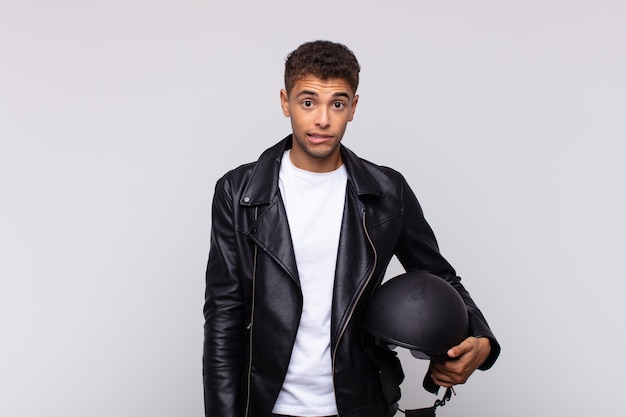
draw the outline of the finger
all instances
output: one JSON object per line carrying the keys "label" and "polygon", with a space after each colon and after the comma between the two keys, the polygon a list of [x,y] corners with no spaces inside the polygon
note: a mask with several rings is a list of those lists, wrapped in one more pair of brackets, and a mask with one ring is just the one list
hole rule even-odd
{"label": "finger", "polygon": [[431,372],[431,376],[433,380],[436,384],[440,386],[449,387],[460,384],[464,384],[467,380],[471,373],[459,371],[452,371],[445,369],[433,369]]}
{"label": "finger", "polygon": [[458,384],[464,384],[473,372],[475,368],[469,365],[465,359],[467,356],[463,358],[456,360],[436,363],[432,362],[430,369],[433,379],[438,385],[445,386],[452,386]]}
{"label": "finger", "polygon": [[433,370],[431,373],[431,377],[434,383],[439,386],[447,387],[451,387],[459,383],[457,376],[444,372]]}
{"label": "finger", "polygon": [[453,385],[456,377],[457,372],[449,367],[442,363],[434,364],[430,367],[430,372],[434,382],[438,385],[443,386],[449,386]]}
{"label": "finger", "polygon": [[468,352],[472,350],[473,348],[474,337],[469,337],[464,340],[458,345],[453,347],[448,350],[447,355],[451,358],[457,358]]}
{"label": "finger", "polygon": [[444,374],[433,369],[433,370],[430,371],[430,376],[433,382],[438,386],[448,387],[452,386],[451,383],[450,379]]}

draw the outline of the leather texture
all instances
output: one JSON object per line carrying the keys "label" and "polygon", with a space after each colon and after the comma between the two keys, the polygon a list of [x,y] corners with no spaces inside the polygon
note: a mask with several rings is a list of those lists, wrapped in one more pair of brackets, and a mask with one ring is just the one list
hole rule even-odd
{"label": "leather texture", "polygon": [[[259,161],[231,170],[217,182],[213,201],[211,239],[206,278],[203,372],[206,417],[269,417],[286,373],[302,310],[302,296],[289,227],[278,187],[278,172],[283,152],[291,146],[291,135],[261,154]],[[453,285],[465,301],[470,317],[470,335],[491,338],[492,353],[481,369],[488,369],[498,356],[500,348],[481,313],[449,263],[440,254],[433,232],[425,220],[418,201],[402,176],[392,169],[378,166],[359,158],[342,145],[341,154],[349,175],[338,253],[331,321],[331,348],[334,384],[339,417],[381,417],[394,415],[396,407],[385,402],[377,368],[362,347],[361,321],[365,306],[374,290],[380,285],[391,258],[396,255],[407,271],[430,271]]]}

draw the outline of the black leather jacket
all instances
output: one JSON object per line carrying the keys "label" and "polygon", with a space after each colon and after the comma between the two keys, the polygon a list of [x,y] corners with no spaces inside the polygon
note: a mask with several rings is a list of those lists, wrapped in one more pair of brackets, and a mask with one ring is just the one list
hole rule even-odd
{"label": "black leather jacket", "polygon": [[[211,241],[206,278],[205,323],[203,369],[206,417],[269,417],[286,373],[302,310],[302,296],[288,224],[278,185],[279,168],[283,152],[292,145],[289,137],[264,152],[256,163],[244,165],[228,173],[217,182],[213,203]],[[489,337],[492,341],[492,353],[481,369],[489,368],[498,355],[499,347],[484,318],[448,262],[440,255],[434,235],[424,218],[418,201],[402,176],[392,169],[378,166],[361,159],[342,145],[341,154],[349,175],[338,254],[331,318],[331,348],[336,401],[340,417],[381,417],[394,415],[396,409],[384,400],[377,369],[362,347],[361,316],[371,293],[380,285],[391,257],[396,255],[406,270],[424,270],[440,276],[452,284],[464,298],[470,314],[471,335]]]}

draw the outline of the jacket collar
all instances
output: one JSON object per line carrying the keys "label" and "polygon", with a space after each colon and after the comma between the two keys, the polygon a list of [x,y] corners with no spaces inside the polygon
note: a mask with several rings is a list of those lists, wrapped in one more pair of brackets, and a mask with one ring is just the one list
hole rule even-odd
{"label": "jacket collar", "polygon": [[[278,192],[278,182],[279,170],[284,151],[292,147],[292,135],[289,135],[280,142],[263,152],[256,164],[240,200],[240,204],[249,206],[269,204],[273,201]],[[358,196],[368,195],[380,197],[384,195],[379,184],[370,174],[363,161],[345,146],[340,145],[342,160],[348,173],[348,177]]]}

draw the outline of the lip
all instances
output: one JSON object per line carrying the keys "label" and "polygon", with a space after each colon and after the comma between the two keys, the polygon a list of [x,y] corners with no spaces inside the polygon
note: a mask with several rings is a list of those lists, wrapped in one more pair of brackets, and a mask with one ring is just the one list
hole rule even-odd
{"label": "lip", "polygon": [[315,132],[310,132],[312,133],[307,133],[307,136],[312,143],[317,144],[323,143],[329,141],[330,139],[331,141],[334,136],[332,135],[319,133]]}

